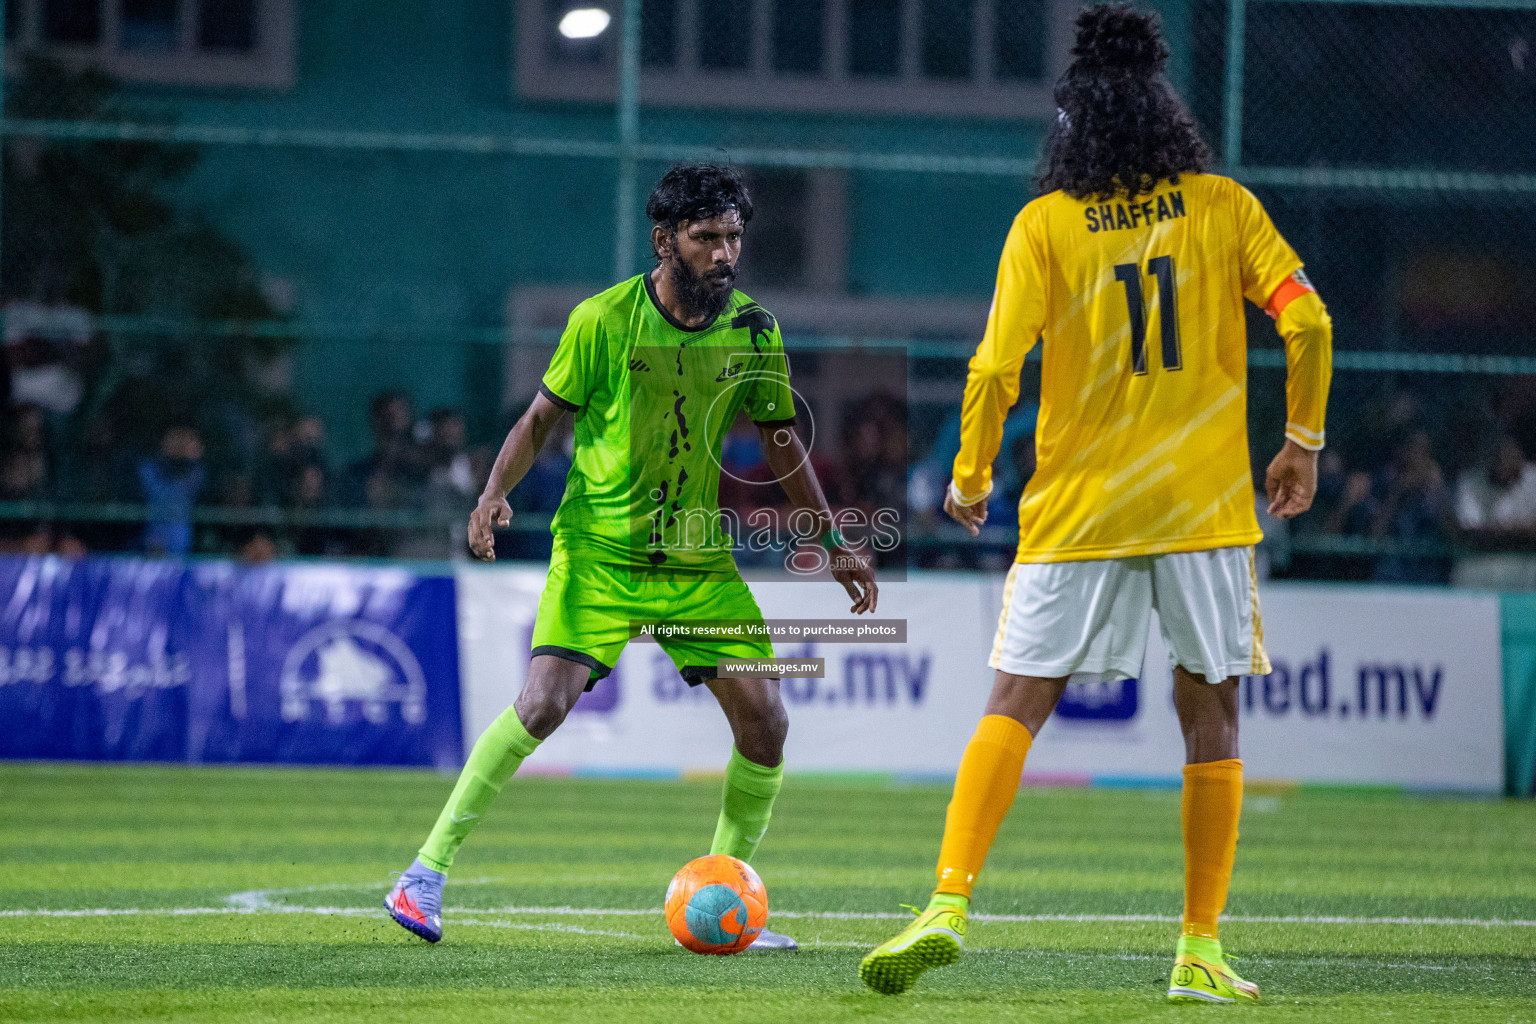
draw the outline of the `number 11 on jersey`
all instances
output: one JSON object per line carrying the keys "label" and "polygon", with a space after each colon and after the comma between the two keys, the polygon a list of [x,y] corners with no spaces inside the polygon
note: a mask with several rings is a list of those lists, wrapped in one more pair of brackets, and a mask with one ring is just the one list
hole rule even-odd
{"label": "number 11 on jersey", "polygon": [[[1148,276],[1155,277],[1160,317],[1163,369],[1171,371],[1182,369],[1182,356],[1179,336],[1175,285],[1176,273],[1173,256],[1165,255],[1148,260]],[[1138,263],[1114,265],[1115,276],[1125,287],[1131,339],[1131,358],[1133,375],[1147,374],[1145,342],[1147,316],[1141,283],[1141,273]]]}

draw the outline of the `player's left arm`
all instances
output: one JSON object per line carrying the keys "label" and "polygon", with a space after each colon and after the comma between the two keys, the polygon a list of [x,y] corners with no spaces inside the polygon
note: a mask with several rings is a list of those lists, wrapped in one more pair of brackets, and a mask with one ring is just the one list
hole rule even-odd
{"label": "player's left arm", "polygon": [[807,453],[792,424],[758,423],[759,436],[766,462],[796,510],[809,510],[816,518],[817,530],[827,547],[832,575],[845,589],[854,602],[849,610],[856,614],[875,611],[878,593],[872,560],[867,556],[850,549],[836,532],[830,509]]}
{"label": "player's left arm", "polygon": [[765,460],[798,513],[802,509],[815,516],[817,535],[827,547],[832,577],[842,584],[853,602],[850,610],[856,614],[875,611],[878,593],[871,559],[849,548],[839,535],[828,504],[807,453],[795,430],[795,395],[790,383],[789,364],[779,327],[775,321],[754,372],[745,410],[757,427]]}
{"label": "player's left arm", "polygon": [[1316,494],[1318,453],[1325,444],[1325,417],[1332,370],[1332,325],[1327,310],[1301,268],[1300,259],[1278,231],[1257,198],[1233,182],[1236,219],[1240,237],[1241,276],[1244,295],[1271,315],[1285,344],[1287,367],[1287,420],[1284,445],[1265,472],[1270,515],[1285,519],[1309,510]]}
{"label": "player's left arm", "polygon": [[[1331,377],[1332,353],[1332,326],[1325,305],[1309,285],[1284,297],[1287,286],[1283,284],[1274,299],[1268,307],[1285,342],[1287,365],[1287,420],[1285,444],[1265,472],[1270,514],[1283,519],[1293,517],[1310,509],[1316,493],[1318,454],[1325,442],[1324,422]],[[1297,270],[1298,279],[1306,280]]]}

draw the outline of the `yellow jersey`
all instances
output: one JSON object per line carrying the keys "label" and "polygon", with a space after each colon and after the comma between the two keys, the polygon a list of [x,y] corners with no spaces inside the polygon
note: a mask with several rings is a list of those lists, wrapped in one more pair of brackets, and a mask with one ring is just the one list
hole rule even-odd
{"label": "yellow jersey", "polygon": [[988,494],[1005,416],[1017,398],[1021,365],[1038,338],[1044,341],[1040,409],[1036,437],[1037,468],[1020,497],[1018,562],[1048,562],[1112,558],[1247,545],[1260,541],[1247,435],[1245,297],[1275,315],[1287,349],[1288,438],[1309,449],[1321,449],[1331,365],[1331,325],[1296,256],[1253,194],[1233,180],[1212,174],[1188,174],[1132,201],[1077,199],[1058,191],[1032,201],[1017,216],[1005,244],[984,340],[970,362],[962,415],[962,446],[953,469],[957,500],[970,505]]}

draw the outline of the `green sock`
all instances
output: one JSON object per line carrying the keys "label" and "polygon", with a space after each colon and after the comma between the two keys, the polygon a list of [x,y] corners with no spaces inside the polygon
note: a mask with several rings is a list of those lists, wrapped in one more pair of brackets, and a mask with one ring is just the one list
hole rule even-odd
{"label": "green sock", "polygon": [[726,854],[748,862],[757,849],[768,826],[774,801],[782,786],[783,764],[772,767],[763,766],[748,760],[734,748],[725,773],[722,808],[710,854]]}
{"label": "green sock", "polygon": [[508,707],[485,731],[475,743],[450,797],[419,855],[424,864],[441,872],[447,872],[460,845],[525,758],[535,750],[540,742],[526,731],[513,708]]}
{"label": "green sock", "polygon": [[968,913],[970,901],[968,897],[958,894],[935,892],[930,900],[925,912],[937,908],[944,907],[956,910],[963,915]]}
{"label": "green sock", "polygon": [[1199,957],[1209,962],[1217,963],[1221,962],[1223,955],[1223,948],[1217,939],[1206,937],[1181,935],[1176,946],[1176,956],[1191,954]]}

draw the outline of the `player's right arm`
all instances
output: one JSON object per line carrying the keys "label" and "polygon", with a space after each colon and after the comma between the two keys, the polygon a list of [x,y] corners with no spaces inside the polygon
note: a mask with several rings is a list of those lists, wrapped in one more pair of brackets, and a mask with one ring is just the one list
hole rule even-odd
{"label": "player's right arm", "polygon": [[512,511],[506,497],[532,466],[551,430],[567,410],[552,402],[542,391],[537,393],[528,408],[509,432],[499,452],[485,488],[469,520],[468,539],[472,553],[482,561],[495,561],[493,529],[510,525]]}
{"label": "player's right arm", "polygon": [[505,497],[528,472],[553,427],[565,413],[584,408],[597,384],[603,338],[600,319],[595,306],[585,301],[573,311],[535,397],[505,439],[467,528],[471,552],[482,561],[494,561],[494,529],[510,525],[512,511]]}
{"label": "player's right arm", "polygon": [[1046,309],[1043,211],[1033,203],[1016,218],[1005,243],[984,338],[969,364],[961,417],[961,447],[954,464],[953,477],[944,504],[946,512],[976,535],[985,519],[986,499],[992,490],[991,467],[1001,444],[1004,422],[1019,393],[1021,366],[1041,334]]}

